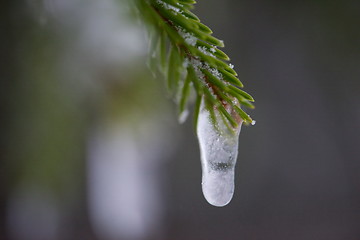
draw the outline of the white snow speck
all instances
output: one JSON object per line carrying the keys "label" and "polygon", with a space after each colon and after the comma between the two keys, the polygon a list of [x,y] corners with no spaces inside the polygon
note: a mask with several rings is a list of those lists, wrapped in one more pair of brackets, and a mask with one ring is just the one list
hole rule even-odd
{"label": "white snow speck", "polygon": [[175,14],[183,12],[180,10],[180,9],[172,5],[167,3],[160,0],[157,0],[157,3],[163,6],[164,6],[164,8],[169,10],[173,10]]}
{"label": "white snow speck", "polygon": [[[222,79],[223,77],[223,76],[217,69],[209,67],[208,69],[213,75],[219,79]],[[226,83],[225,81],[224,83]]]}
{"label": "white snow speck", "polygon": [[[209,53],[209,49],[204,46],[199,46],[198,49],[203,53],[210,56],[214,57],[214,56],[210,51]],[[211,49],[210,50],[211,52]]]}
{"label": "white snow speck", "polygon": [[179,27],[177,29],[179,34],[184,38],[185,42],[191,46],[195,46],[197,41],[197,38],[193,35],[190,33],[189,33],[185,30]]}

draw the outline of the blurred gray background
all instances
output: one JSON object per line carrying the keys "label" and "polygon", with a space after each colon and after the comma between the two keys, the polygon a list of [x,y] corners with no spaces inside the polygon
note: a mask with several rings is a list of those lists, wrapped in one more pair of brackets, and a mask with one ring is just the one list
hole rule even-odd
{"label": "blurred gray background", "polygon": [[255,126],[243,127],[240,136],[235,195],[228,206],[221,208],[210,206],[202,196],[200,160],[198,145],[191,119],[182,125],[177,124],[176,106],[169,98],[161,78],[152,78],[146,67],[147,47],[145,29],[128,15],[128,5],[125,1],[65,0],[21,1],[6,1],[1,8],[0,49],[0,125],[0,240],[51,240],[64,239],[145,240],[149,239],[170,240],[230,240],[234,239],[255,240],[360,240],[360,2],[355,0],[314,1],[236,0],[199,0],[194,12],[213,30],[215,35],[225,41],[225,49],[245,86],[245,90],[254,96],[256,109],[248,111],[257,122]]}

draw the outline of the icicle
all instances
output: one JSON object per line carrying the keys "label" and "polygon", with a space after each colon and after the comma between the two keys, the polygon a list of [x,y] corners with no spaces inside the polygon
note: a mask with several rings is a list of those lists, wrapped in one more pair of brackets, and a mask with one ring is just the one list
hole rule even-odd
{"label": "icicle", "polygon": [[204,196],[209,203],[215,206],[221,207],[227,205],[232,198],[234,190],[234,180],[235,164],[237,159],[238,149],[238,140],[242,122],[240,118],[238,119],[239,127],[232,133],[229,130],[217,112],[218,125],[218,129],[215,128],[211,120],[209,112],[205,107],[204,101],[202,101],[197,126],[197,134],[200,147],[202,171],[202,189]]}

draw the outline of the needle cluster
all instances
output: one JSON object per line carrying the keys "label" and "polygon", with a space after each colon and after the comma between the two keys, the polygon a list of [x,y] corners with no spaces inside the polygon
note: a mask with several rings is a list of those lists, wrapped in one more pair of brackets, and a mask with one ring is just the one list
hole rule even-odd
{"label": "needle cluster", "polygon": [[139,16],[143,18],[145,23],[147,23],[151,33],[151,52],[150,57],[153,61],[150,67],[160,72],[165,76],[169,90],[175,97],[179,106],[179,114],[181,115],[186,111],[192,90],[195,92],[196,99],[195,103],[194,118],[196,125],[199,114],[202,101],[209,112],[212,120],[215,125],[219,122],[219,115],[222,119],[222,122],[226,123],[231,129],[235,129],[243,122],[247,124],[254,122],[249,115],[242,110],[241,105],[250,108],[254,108],[254,98],[241,89],[243,85],[232,65],[229,58],[224,52],[219,49],[224,47],[224,43],[220,40],[212,35],[212,30],[201,22],[199,19],[191,10],[196,2],[193,0],[137,0],[135,1]]}

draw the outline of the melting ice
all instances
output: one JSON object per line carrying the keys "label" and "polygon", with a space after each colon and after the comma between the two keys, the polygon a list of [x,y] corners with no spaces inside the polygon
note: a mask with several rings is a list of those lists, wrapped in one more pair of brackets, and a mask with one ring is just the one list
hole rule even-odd
{"label": "melting ice", "polygon": [[204,196],[209,203],[215,206],[221,207],[226,205],[231,201],[234,191],[234,174],[238,151],[238,140],[242,122],[240,118],[238,128],[233,132],[229,131],[219,115],[217,116],[218,122],[218,129],[216,129],[211,121],[209,112],[205,107],[203,102],[199,115],[197,127],[197,134],[200,147],[202,171],[202,189]]}

